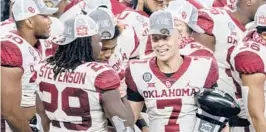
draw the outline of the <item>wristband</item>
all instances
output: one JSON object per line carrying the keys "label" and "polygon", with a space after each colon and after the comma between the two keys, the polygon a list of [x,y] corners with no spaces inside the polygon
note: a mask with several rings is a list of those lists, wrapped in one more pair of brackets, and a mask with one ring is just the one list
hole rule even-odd
{"label": "wristband", "polygon": [[135,123],[138,127],[139,129],[143,129],[141,128],[148,126],[144,119],[142,118],[143,119],[138,119],[136,123]]}

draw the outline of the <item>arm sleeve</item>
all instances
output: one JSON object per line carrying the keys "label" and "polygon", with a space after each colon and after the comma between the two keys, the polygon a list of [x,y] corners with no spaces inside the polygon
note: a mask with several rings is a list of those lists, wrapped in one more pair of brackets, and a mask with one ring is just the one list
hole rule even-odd
{"label": "arm sleeve", "polygon": [[212,87],[216,86],[219,75],[218,72],[218,67],[217,62],[213,59],[212,58],[212,63],[210,67],[210,69],[205,82],[204,87],[205,88],[214,88]]}
{"label": "arm sleeve", "polygon": [[211,36],[214,36],[212,32],[214,25],[213,19],[203,10],[199,10],[199,14],[197,24],[198,22],[198,24],[205,32],[205,34],[207,34]]}
{"label": "arm sleeve", "polygon": [[23,59],[22,61],[22,55],[20,49],[17,47],[18,46],[8,41],[1,41],[1,66],[8,67],[18,67],[22,69],[23,69],[22,64]]}
{"label": "arm sleeve", "polygon": [[214,0],[213,5],[213,7],[223,7],[227,5],[227,4],[226,0]]}
{"label": "arm sleeve", "polygon": [[195,0],[186,0],[198,9],[202,9],[203,7],[200,3]]}
{"label": "arm sleeve", "polygon": [[137,87],[133,79],[131,74],[130,67],[127,67],[126,72],[126,79],[125,77],[126,81],[125,79],[127,86],[127,90],[128,100],[135,101],[135,102],[139,102],[144,101],[144,99],[139,93],[137,89]]}
{"label": "arm sleeve", "polygon": [[113,70],[109,70],[105,71],[101,73],[96,77],[95,82],[95,88],[101,92],[105,92],[104,91],[116,89],[120,87],[120,78],[118,74]]}
{"label": "arm sleeve", "polygon": [[197,50],[191,53],[190,56],[202,56],[213,57],[213,53],[209,51],[206,49],[200,49],[198,50]]}
{"label": "arm sleeve", "polygon": [[264,70],[264,65],[263,61],[259,55],[253,52],[248,51],[244,51],[236,55],[234,59],[235,64],[235,68],[239,73],[246,74],[261,73],[265,73]]}

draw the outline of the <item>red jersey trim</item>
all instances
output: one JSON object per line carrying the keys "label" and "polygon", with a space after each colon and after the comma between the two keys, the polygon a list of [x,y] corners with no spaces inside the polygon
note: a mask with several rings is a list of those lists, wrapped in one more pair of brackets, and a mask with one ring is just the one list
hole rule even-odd
{"label": "red jersey trim", "polygon": [[151,58],[149,64],[150,62],[150,68],[151,70],[158,79],[162,81],[163,84],[165,84],[165,81],[176,82],[187,70],[191,62],[191,58],[189,57],[184,57],[183,62],[179,68],[171,77],[167,77],[163,72],[161,72],[157,64],[157,60],[156,57],[152,57],[154,58]]}

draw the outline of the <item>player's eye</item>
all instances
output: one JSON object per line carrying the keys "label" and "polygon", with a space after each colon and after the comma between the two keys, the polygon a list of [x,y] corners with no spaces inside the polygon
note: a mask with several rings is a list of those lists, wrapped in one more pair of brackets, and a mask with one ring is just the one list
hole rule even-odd
{"label": "player's eye", "polygon": [[164,40],[168,40],[169,36],[162,36],[163,41]]}
{"label": "player's eye", "polygon": [[159,41],[160,37],[158,36],[152,36],[152,41],[155,42]]}

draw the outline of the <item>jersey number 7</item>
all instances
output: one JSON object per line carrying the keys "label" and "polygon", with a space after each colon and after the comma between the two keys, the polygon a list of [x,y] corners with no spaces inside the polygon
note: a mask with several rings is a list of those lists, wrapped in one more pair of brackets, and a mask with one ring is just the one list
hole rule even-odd
{"label": "jersey number 7", "polygon": [[177,124],[177,120],[179,115],[181,111],[182,105],[182,99],[168,99],[164,100],[157,100],[157,108],[160,109],[166,109],[166,107],[172,107],[173,109],[169,118],[168,124],[166,125],[165,126],[165,132],[175,132],[180,131],[179,124]]}

